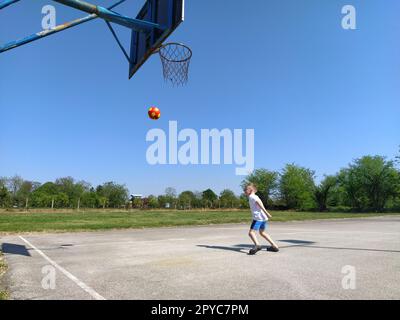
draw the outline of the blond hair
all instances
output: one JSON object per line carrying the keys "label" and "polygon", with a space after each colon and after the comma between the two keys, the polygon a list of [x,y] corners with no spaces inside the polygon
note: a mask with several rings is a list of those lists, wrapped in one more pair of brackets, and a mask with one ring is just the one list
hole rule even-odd
{"label": "blond hair", "polygon": [[257,190],[257,186],[256,188],[255,184],[251,183],[248,183],[246,186],[247,189],[248,187],[252,188],[252,189],[256,194]]}

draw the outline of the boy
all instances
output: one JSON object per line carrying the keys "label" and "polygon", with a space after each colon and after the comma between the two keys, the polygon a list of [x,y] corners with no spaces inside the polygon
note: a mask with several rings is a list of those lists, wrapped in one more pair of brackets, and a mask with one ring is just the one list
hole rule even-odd
{"label": "boy", "polygon": [[265,208],[260,198],[255,194],[257,191],[256,187],[252,184],[248,184],[245,189],[246,196],[248,196],[250,208],[253,215],[253,221],[250,228],[249,235],[254,243],[255,247],[249,251],[250,256],[255,254],[262,249],[258,242],[256,235],[256,231],[259,231],[260,235],[264,238],[270,243],[272,247],[268,248],[268,251],[278,252],[279,248],[269,235],[265,232],[266,226],[267,228],[268,218],[272,217],[268,211]]}

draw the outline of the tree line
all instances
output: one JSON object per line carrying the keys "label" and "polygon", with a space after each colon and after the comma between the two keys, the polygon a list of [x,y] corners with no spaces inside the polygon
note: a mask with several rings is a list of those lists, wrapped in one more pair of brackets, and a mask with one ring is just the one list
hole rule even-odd
{"label": "tree line", "polygon": [[17,175],[10,178],[0,178],[0,207],[5,208],[54,208],[118,208],[125,205],[128,200],[128,189],[123,185],[112,182],[107,182],[96,187],[85,181],[77,181],[71,177],[65,177],[57,179],[53,182],[47,182],[42,184],[38,182],[28,181]]}
{"label": "tree line", "polygon": [[[400,210],[400,171],[397,165],[400,161],[399,156],[394,160],[389,160],[381,156],[365,156],[354,161],[334,175],[327,175],[317,184],[314,170],[293,164],[288,164],[279,172],[261,168],[255,170],[241,182],[242,188],[249,183],[255,184],[258,189],[258,194],[268,208],[284,210],[315,211],[371,211]],[[128,190],[125,186],[114,182],[107,182],[96,187],[85,181],[77,181],[71,177],[60,178],[52,182],[40,183],[25,180],[18,176],[8,178],[0,178],[0,207],[5,208],[15,207],[20,208],[126,208],[153,209],[161,208],[172,209],[191,209],[248,208],[248,201],[244,194],[236,195],[232,190],[226,189],[218,194],[210,188],[201,192],[187,190],[178,194],[174,188],[170,187],[165,190],[164,194],[156,196],[152,195],[144,198],[130,197]]]}
{"label": "tree line", "polygon": [[364,156],[354,161],[334,175],[327,175],[316,185],[315,180],[315,174],[313,170],[292,164],[287,164],[281,172],[269,171],[265,169],[259,169],[250,174],[242,184],[251,182],[258,186],[259,195],[268,206],[280,209],[292,209],[304,211],[310,210],[321,211],[373,211],[400,210],[400,171],[397,165],[400,161],[400,156],[393,161],[381,156]]}

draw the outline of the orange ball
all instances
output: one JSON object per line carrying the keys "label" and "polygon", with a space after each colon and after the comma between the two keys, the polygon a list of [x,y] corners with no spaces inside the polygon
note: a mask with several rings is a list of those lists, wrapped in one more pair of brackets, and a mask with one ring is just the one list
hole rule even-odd
{"label": "orange ball", "polygon": [[156,107],[150,107],[148,111],[149,118],[153,120],[158,120],[160,118],[161,114],[160,110]]}

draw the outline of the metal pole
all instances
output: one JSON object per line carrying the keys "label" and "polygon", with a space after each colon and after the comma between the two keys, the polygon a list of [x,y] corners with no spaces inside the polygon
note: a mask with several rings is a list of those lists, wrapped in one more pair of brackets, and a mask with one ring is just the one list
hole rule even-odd
{"label": "metal pole", "polygon": [[[54,29],[46,30],[39,32],[18,40],[10,42],[0,47],[0,53],[4,52],[11,49],[18,47],[36,40],[38,40],[48,36],[70,28],[78,25],[92,20],[98,18],[97,14],[92,14],[85,17],[80,18],[57,26]],[[110,10],[127,0],[121,0],[116,3],[108,8]]]}
{"label": "metal pole", "polygon": [[10,5],[19,1],[21,0],[5,0],[1,2],[0,3],[0,10]]}
{"label": "metal pole", "polygon": [[22,39],[21,39],[7,43],[3,46],[0,46],[0,53],[7,51],[31,42],[37,40],[41,39],[48,36],[59,32],[78,25],[82,23],[87,22],[98,17],[94,14],[79,19],[56,26],[54,29],[44,30],[35,34],[33,34]]}
{"label": "metal pole", "polygon": [[115,32],[110,23],[111,22],[105,21],[110,30],[118,45],[122,51],[124,55],[128,61],[130,64],[131,62],[130,58],[125,49],[121,43]]}
{"label": "metal pole", "polygon": [[148,32],[154,29],[164,29],[158,24],[157,24],[143,20],[135,19],[124,16],[114,12],[106,8],[89,3],[84,1],[76,0],[54,0],[54,1],[62,4],[91,14],[95,14],[101,18],[108,21],[121,25],[140,32]]}

